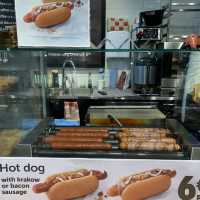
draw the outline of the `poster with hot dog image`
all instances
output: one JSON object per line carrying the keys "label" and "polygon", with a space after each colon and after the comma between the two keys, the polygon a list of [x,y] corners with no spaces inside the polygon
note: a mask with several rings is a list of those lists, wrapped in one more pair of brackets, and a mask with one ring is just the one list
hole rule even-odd
{"label": "poster with hot dog image", "polygon": [[58,158],[1,158],[0,165],[0,200],[58,200],[145,200],[176,200],[187,199],[198,200],[200,196],[200,188],[198,185],[200,181],[199,169],[200,161],[189,161],[151,160],[102,159]]}
{"label": "poster with hot dog image", "polygon": [[90,0],[25,0],[15,0],[16,19],[17,23],[18,46],[25,47],[90,47]]}

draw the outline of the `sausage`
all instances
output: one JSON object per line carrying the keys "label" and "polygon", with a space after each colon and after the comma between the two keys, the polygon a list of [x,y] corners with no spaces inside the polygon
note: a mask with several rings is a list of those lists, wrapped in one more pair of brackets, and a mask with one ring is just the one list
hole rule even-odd
{"label": "sausage", "polygon": [[105,171],[103,172],[95,170],[90,170],[83,169],[79,170],[70,172],[66,172],[55,174],[47,178],[45,182],[36,184],[32,187],[33,192],[38,193],[47,192],[50,188],[51,187],[57,183],[61,182],[62,181],[70,180],[79,178],[91,175],[95,176],[98,180],[105,180],[103,179],[107,178],[107,172]]}
{"label": "sausage", "polygon": [[44,138],[44,142],[48,144],[58,142],[62,143],[69,142],[67,143],[72,142],[91,142],[102,143],[103,141],[103,139],[101,138],[85,137],[69,137],[65,136],[67,137],[63,136],[65,137],[59,136],[47,136],[49,137]]}
{"label": "sausage", "polygon": [[34,21],[35,19],[35,17],[32,12],[30,12],[26,14],[23,18],[23,19],[26,23],[30,23]]}
{"label": "sausage", "polygon": [[56,136],[61,136],[76,137],[86,137],[101,138],[108,138],[109,136],[109,134],[107,133],[103,133],[93,132],[95,133],[91,132],[88,133],[84,132],[86,133],[82,132],[84,133],[74,132],[68,132],[70,133],[64,132],[58,132],[57,131]]}
{"label": "sausage", "polygon": [[68,4],[68,7],[72,9],[74,8],[74,6],[72,2],[68,0],[41,0],[44,1],[42,2],[46,4],[49,3],[53,3],[57,2],[58,3],[63,3],[63,2]]}
{"label": "sausage", "polygon": [[93,132],[91,133],[96,132],[101,133],[103,134],[108,132],[108,129],[104,128],[63,128],[59,129],[59,132],[67,132],[65,133],[74,132],[79,132],[84,133],[87,132],[85,133]]}
{"label": "sausage", "polygon": [[122,143],[120,144],[120,148],[126,150],[138,150],[155,151],[179,151],[180,149],[180,145],[176,144],[170,144],[159,142],[155,143],[149,142],[133,142],[131,143]]}
{"label": "sausage", "polygon": [[58,150],[110,150],[112,149],[112,145],[111,144],[101,143],[51,143],[50,145],[53,149]]}
{"label": "sausage", "polygon": [[[156,143],[159,142],[171,144],[176,144],[176,139],[172,138],[161,138],[155,139],[155,138],[153,139],[148,139],[148,142]],[[147,140],[146,138],[142,138],[128,137],[124,137],[120,138],[121,142],[124,143],[140,142],[146,142]]]}
{"label": "sausage", "polygon": [[159,133],[163,133],[170,134],[170,130],[169,129],[159,128],[122,128],[121,130],[124,132],[148,132]]}
{"label": "sausage", "polygon": [[118,183],[108,188],[107,193],[108,196],[119,196],[119,194],[122,198],[122,200],[139,200],[148,198],[163,192],[167,190],[170,187],[171,183],[171,178],[172,178],[176,175],[176,171],[174,170],[162,169],[154,169],[152,170],[151,170],[139,173],[124,177],[122,177]]}
{"label": "sausage", "polygon": [[149,132],[122,132],[118,134],[119,139],[120,138],[125,137],[133,137],[138,138],[153,139],[157,139],[166,138],[167,136],[167,134],[165,133],[155,133],[151,132],[153,133]]}

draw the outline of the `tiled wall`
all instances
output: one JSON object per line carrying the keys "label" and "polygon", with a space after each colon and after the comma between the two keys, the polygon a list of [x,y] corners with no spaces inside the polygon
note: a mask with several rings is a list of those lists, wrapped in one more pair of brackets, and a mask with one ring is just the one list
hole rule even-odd
{"label": "tiled wall", "polygon": [[126,18],[131,22],[133,22],[134,18],[139,15],[139,10],[141,10],[143,6],[143,1],[129,0],[106,0],[106,12],[107,18],[112,17],[117,17],[117,16]]}

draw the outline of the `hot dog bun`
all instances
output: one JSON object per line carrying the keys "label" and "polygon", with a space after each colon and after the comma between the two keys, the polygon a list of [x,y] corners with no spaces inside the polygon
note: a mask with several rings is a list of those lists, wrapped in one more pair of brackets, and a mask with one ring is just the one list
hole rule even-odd
{"label": "hot dog bun", "polygon": [[168,190],[171,184],[171,179],[169,176],[165,175],[159,175],[161,176],[154,177],[141,181],[136,182],[131,184],[125,188],[121,195],[122,199],[123,200],[143,200],[159,194]]}
{"label": "hot dog bun", "polygon": [[66,7],[61,7],[53,10],[47,11],[46,11],[37,16],[36,20],[35,18],[35,23],[38,27],[42,28],[46,28],[49,27],[63,23],[68,20],[71,16],[71,9]]}
{"label": "hot dog bun", "polygon": [[96,176],[90,175],[91,176],[87,176],[75,179],[63,181],[64,182],[60,182],[54,185],[48,190],[47,195],[49,199],[50,200],[64,200],[77,198],[82,197],[89,194],[93,192],[98,188],[99,182]]}

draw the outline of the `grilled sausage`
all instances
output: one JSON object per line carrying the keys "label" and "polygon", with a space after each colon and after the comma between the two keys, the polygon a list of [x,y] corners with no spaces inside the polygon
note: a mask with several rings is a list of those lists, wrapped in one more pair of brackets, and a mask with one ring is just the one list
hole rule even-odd
{"label": "grilled sausage", "polygon": [[120,148],[126,150],[138,150],[155,151],[176,151],[180,150],[180,145],[176,144],[170,144],[159,142],[155,143],[149,142],[133,142],[131,143],[122,143],[120,144]]}
{"label": "grilled sausage", "polygon": [[59,132],[64,132],[68,133],[71,132],[75,132],[86,133],[84,132],[88,133],[92,132],[92,133],[94,132],[103,133],[103,134],[108,132],[108,129],[104,128],[61,128],[60,127]]}
{"label": "grilled sausage", "polygon": [[81,133],[82,132],[78,133],[80,132],[67,132],[69,133],[65,132],[58,132],[57,131],[56,136],[61,136],[76,137],[86,137],[101,138],[108,138],[109,136],[109,134],[107,133],[89,132],[90,133],[85,132]]}
{"label": "grilled sausage", "polygon": [[145,132],[122,132],[118,134],[119,139],[120,138],[125,137],[133,137],[138,138],[153,139],[157,139],[166,138],[167,136],[167,134],[165,133],[161,133]]}
{"label": "grilled sausage", "polygon": [[[126,143],[141,142],[146,142],[147,140],[146,138],[142,138],[128,137],[124,137],[120,138],[120,139],[122,143]],[[176,144],[176,139],[172,138],[159,138],[157,139],[148,139],[148,142],[155,143],[160,142],[170,144]]]}
{"label": "grilled sausage", "polygon": [[51,143],[50,145],[53,149],[58,150],[110,150],[112,149],[112,145],[111,144],[101,143]]}
{"label": "grilled sausage", "polygon": [[60,136],[49,136],[45,138],[44,137],[44,142],[48,144],[53,143],[59,142],[60,143],[65,143],[76,142],[80,143],[85,142],[89,143],[90,142],[102,143],[103,141],[103,139],[102,138],[86,137],[76,137]]}

